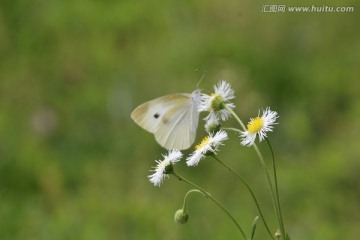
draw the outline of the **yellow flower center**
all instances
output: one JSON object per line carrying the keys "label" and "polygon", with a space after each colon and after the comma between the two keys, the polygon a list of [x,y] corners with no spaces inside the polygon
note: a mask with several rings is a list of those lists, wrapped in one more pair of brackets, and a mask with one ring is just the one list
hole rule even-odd
{"label": "yellow flower center", "polygon": [[204,137],[200,143],[195,146],[195,149],[198,150],[202,148],[207,144],[208,144],[209,140],[210,142],[210,138],[211,137],[207,136],[205,137]]}
{"label": "yellow flower center", "polygon": [[248,132],[252,134],[259,132],[262,128],[264,124],[264,120],[260,117],[257,117],[251,121],[247,126]]}

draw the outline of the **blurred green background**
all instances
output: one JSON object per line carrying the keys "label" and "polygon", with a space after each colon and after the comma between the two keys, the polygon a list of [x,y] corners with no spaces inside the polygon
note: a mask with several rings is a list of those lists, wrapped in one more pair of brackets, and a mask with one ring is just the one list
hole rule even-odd
{"label": "blurred green background", "polygon": [[[184,194],[191,188],[174,178],[167,179],[159,189],[148,182],[149,170],[165,151],[156,144],[153,137],[131,121],[130,113],[140,103],[168,93],[193,91],[203,72],[208,71],[200,86],[204,92],[210,93],[214,84],[221,79],[227,80],[235,90],[236,111],[245,122],[256,115],[259,109],[268,106],[280,113],[279,123],[270,137],[277,156],[281,198],[286,227],[292,239],[357,239],[360,235],[360,186],[359,182],[360,162],[359,120],[360,114],[359,82],[360,57],[359,4],[356,0],[331,1],[259,0],[139,1],[86,1],[2,0],[0,4],[0,239],[84,239],[88,240],[109,239],[242,239],[231,221],[213,203],[199,195],[191,195],[188,207],[191,220],[185,225],[173,224],[173,214],[182,204]],[[179,172],[205,188],[229,208],[248,233],[257,212],[246,189],[234,177],[214,161],[207,159],[194,168],[188,168],[183,161],[176,166]],[[237,136],[233,134],[218,156],[240,172],[253,186],[273,230],[276,224],[264,175],[256,156],[251,148],[240,147]],[[354,13],[261,13],[262,4],[305,5],[355,6]],[[268,239],[260,221],[255,239]],[[202,121],[198,130],[197,142],[205,135]],[[269,153],[265,144],[260,144],[266,159],[270,163]],[[236,127],[236,122],[232,119],[224,124]]]}

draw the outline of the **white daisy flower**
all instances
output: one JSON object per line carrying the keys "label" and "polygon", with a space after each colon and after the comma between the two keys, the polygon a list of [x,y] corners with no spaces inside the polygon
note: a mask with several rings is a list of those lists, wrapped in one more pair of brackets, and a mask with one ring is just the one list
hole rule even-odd
{"label": "white daisy flower", "polygon": [[220,145],[224,145],[223,144],[222,142],[228,139],[228,136],[226,132],[222,130],[220,130],[213,135],[211,133],[202,140],[200,144],[196,145],[195,150],[187,159],[187,165],[190,166],[194,166],[198,164],[200,160],[202,160],[209,152],[217,154],[216,153]]}
{"label": "white daisy flower", "polygon": [[263,141],[267,136],[266,133],[273,130],[273,125],[278,123],[275,122],[278,117],[279,117],[277,112],[275,111],[271,111],[269,107],[267,107],[263,112],[261,117],[257,117],[253,119],[251,117],[250,121],[247,126],[247,131],[242,132],[241,135],[242,139],[241,144],[245,146],[250,146],[254,144],[257,134],[259,137],[259,142]]}
{"label": "white daisy flower", "polygon": [[168,154],[167,155],[163,155],[164,159],[165,160],[156,160],[157,166],[153,168],[155,169],[153,170],[149,170],[155,173],[148,176],[150,182],[154,184],[156,186],[160,186],[163,181],[165,177],[169,177],[169,173],[171,173],[173,164],[179,161],[183,155],[179,150],[169,150]]}
{"label": "white daisy flower", "polygon": [[231,85],[224,80],[221,80],[218,84],[214,86],[214,92],[210,95],[202,94],[200,104],[198,109],[200,112],[204,111],[208,111],[209,115],[203,119],[209,122],[213,122],[221,120],[226,121],[230,115],[229,111],[224,108],[224,105],[232,109],[236,107],[234,104],[228,101],[235,98],[234,91],[231,87]]}

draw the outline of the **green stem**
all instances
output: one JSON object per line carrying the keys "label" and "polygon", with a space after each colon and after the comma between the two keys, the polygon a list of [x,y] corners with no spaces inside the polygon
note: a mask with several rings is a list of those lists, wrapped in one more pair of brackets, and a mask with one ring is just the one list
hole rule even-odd
{"label": "green stem", "polygon": [[262,166],[266,176],[268,183],[269,188],[271,193],[274,210],[276,214],[278,220],[279,226],[281,229],[281,224],[280,215],[277,203],[275,194],[273,185],[271,179],[270,175],[263,157],[260,151],[255,143],[254,142],[253,146],[257,154]]}
{"label": "green stem", "polygon": [[[260,151],[255,143],[252,145],[256,153],[257,154],[266,176],[268,183],[269,188],[272,198],[272,199],[274,210],[278,220],[279,225],[280,229],[282,224],[281,225],[282,220],[281,219],[279,210],[275,194],[273,186],[270,175],[263,157]],[[246,127],[234,111],[225,104],[224,107],[227,111],[228,110],[231,114],[237,121],[243,129],[243,131],[247,131]]]}
{"label": "green stem", "polygon": [[245,233],[238,222],[236,220],[226,208],[224,205],[223,205],[216,199],[210,194],[200,187],[188,180],[184,178],[177,173],[176,173],[173,169],[172,174],[179,179],[196,188],[204,194],[205,196],[211,200],[223,210],[233,222],[236,226],[245,240],[247,240],[247,237]]}
{"label": "green stem", "polygon": [[224,109],[225,109],[231,113],[231,114],[237,121],[243,129],[245,131],[247,130],[246,127],[240,119],[232,109],[230,108],[225,104],[224,105]]}
{"label": "green stem", "polygon": [[272,158],[273,166],[273,172],[275,184],[276,199],[277,199],[278,208],[280,220],[280,229],[283,240],[286,236],[284,235],[286,234],[284,225],[283,220],[281,208],[279,193],[278,187],[277,172],[277,168],[276,163],[272,146],[268,138],[265,138],[267,142],[270,149],[271,154]]}
{"label": "green stem", "polygon": [[224,127],[222,127],[223,130],[227,130],[236,132],[240,134],[242,131],[236,128]]}
{"label": "green stem", "polygon": [[197,189],[191,189],[193,190],[189,190],[186,194],[184,198],[183,204],[183,208],[182,209],[186,211],[186,200],[189,194],[195,192],[200,193],[204,196],[206,197],[206,195],[204,193]]}
{"label": "green stem", "polygon": [[222,165],[229,170],[235,174],[245,186],[247,188],[251,195],[254,201],[261,218],[271,238],[275,240],[274,237],[269,228],[266,221],[256,197],[252,189],[243,177],[235,170],[227,164],[224,162],[214,154],[209,155],[214,158],[216,160]]}

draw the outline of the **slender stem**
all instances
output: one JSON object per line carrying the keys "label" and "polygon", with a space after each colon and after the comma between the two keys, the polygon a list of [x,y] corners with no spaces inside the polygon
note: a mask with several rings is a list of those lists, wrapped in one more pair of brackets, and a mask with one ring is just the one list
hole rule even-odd
{"label": "slender stem", "polygon": [[228,209],[210,194],[203,189],[197,185],[186,179],[181,176],[173,170],[172,173],[175,176],[180,180],[181,180],[196,188],[200,191],[208,198],[211,200],[223,210],[233,222],[236,226],[240,232],[242,236],[245,240],[247,240],[247,237],[245,233],[238,222],[236,220],[231,214]]}
{"label": "slender stem", "polygon": [[[257,154],[266,176],[268,183],[269,188],[272,198],[273,205],[275,213],[277,217],[279,224],[280,229],[281,227],[281,218],[277,202],[270,175],[263,157],[260,151],[255,143],[252,145],[256,153]],[[244,124],[243,123],[234,111],[225,104],[224,107],[227,111],[228,110],[231,114],[237,121],[243,129],[245,131],[247,130]]]}
{"label": "slender stem", "polygon": [[227,130],[232,131],[239,133],[243,132],[242,131],[236,128],[224,127],[222,127],[223,130]]}
{"label": "slender stem", "polygon": [[230,108],[225,104],[224,105],[224,109],[228,110],[231,114],[237,121],[243,129],[245,131],[246,131],[246,127],[240,119],[232,109]]}
{"label": "slender stem", "polygon": [[276,197],[277,201],[279,214],[280,220],[280,227],[282,238],[286,239],[285,238],[285,234],[286,234],[284,225],[283,220],[281,208],[279,193],[278,186],[277,174],[277,170],[276,163],[272,146],[268,138],[265,138],[268,144],[269,148],[271,152],[272,159],[273,165],[273,171],[275,186]]}
{"label": "slender stem", "polygon": [[281,224],[280,215],[277,203],[275,194],[273,185],[271,179],[270,175],[263,157],[260,151],[255,143],[254,142],[253,146],[257,154],[262,166],[266,176],[268,183],[269,188],[271,193],[274,210],[276,214],[278,220],[279,226],[281,229]]}
{"label": "slender stem", "polygon": [[186,194],[184,198],[183,204],[183,208],[186,212],[186,200],[189,194],[195,192],[200,193],[204,196],[206,197],[206,195],[204,193],[197,189],[191,189],[193,190],[189,190]]}
{"label": "slender stem", "polygon": [[255,203],[261,218],[266,228],[266,229],[271,237],[271,238],[275,240],[274,237],[269,228],[262,212],[256,197],[253,191],[249,185],[241,175],[235,170],[227,164],[224,162],[214,154],[209,155],[211,156],[221,164],[236,175],[249,191]]}

